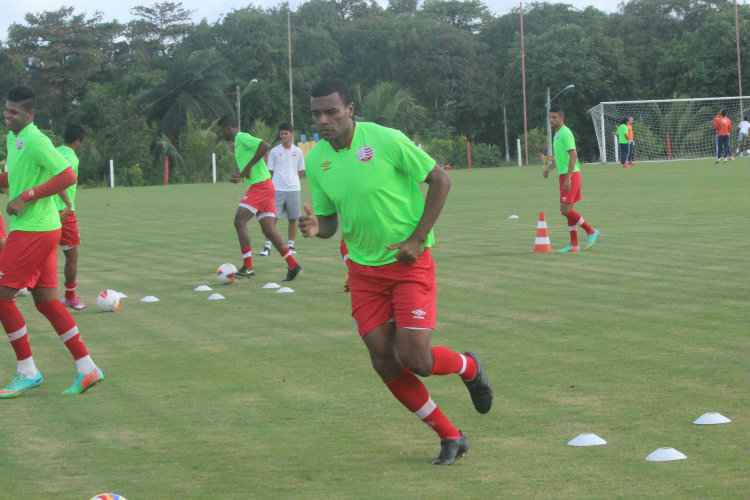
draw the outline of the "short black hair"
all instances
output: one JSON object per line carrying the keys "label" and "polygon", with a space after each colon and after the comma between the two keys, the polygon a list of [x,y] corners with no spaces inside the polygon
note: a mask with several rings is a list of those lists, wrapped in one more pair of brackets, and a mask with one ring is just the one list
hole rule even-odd
{"label": "short black hair", "polygon": [[223,128],[232,127],[236,127],[237,125],[237,121],[234,115],[232,114],[224,114],[219,121],[219,126]]}
{"label": "short black hair", "polygon": [[726,116],[727,115],[727,111],[724,109],[723,108],[720,112],[721,117],[722,116]]}
{"label": "short black hair", "polygon": [[283,122],[285,123],[280,124],[278,129],[280,130],[278,131],[286,131],[293,132],[293,128],[289,123]]}
{"label": "short black hair", "polygon": [[11,88],[7,95],[7,100],[10,102],[19,104],[28,111],[33,110],[34,99],[35,95],[31,88],[24,86],[18,86]]}
{"label": "short black hair", "polygon": [[564,117],[565,115],[565,113],[563,109],[559,106],[552,106],[550,109],[550,113],[555,113],[559,114]]}
{"label": "short black hair", "polygon": [[352,95],[348,85],[341,80],[335,79],[331,79],[327,80],[321,80],[312,88],[311,95],[313,98],[322,97],[338,93],[345,105],[348,105],[353,103]]}
{"label": "short black hair", "polygon": [[82,126],[75,124],[69,124],[66,128],[64,132],[63,138],[65,144],[71,144],[79,140],[82,142],[86,135],[86,131]]}

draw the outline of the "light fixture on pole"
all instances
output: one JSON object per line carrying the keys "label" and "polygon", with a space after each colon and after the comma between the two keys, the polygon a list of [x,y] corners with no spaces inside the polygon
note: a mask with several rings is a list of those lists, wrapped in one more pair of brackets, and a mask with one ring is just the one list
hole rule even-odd
{"label": "light fixture on pole", "polygon": [[554,100],[565,92],[571,90],[575,88],[575,84],[569,84],[552,97],[550,97],[550,87],[547,88],[546,105],[546,118],[545,116],[547,127],[547,149],[546,156],[552,156],[552,138],[551,125],[549,120],[549,116],[551,109],[551,105]]}

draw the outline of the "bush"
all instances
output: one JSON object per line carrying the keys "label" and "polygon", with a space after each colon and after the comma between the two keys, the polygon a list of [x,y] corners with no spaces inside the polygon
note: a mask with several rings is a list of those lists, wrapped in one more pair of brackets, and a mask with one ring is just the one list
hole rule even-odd
{"label": "bush", "polygon": [[475,167],[499,167],[504,160],[503,153],[499,147],[493,144],[479,143],[474,143],[472,149],[472,153],[473,163]]}

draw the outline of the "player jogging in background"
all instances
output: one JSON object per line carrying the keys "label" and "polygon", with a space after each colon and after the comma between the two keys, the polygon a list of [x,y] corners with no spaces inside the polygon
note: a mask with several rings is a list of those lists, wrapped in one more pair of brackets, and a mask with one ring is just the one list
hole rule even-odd
{"label": "player jogging in background", "polygon": [[716,135],[717,151],[717,156],[716,163],[722,160],[727,161],[730,159],[731,154],[730,139],[733,128],[732,120],[727,115],[726,110],[721,110],[718,116],[714,119],[713,123]]}
{"label": "player jogging in background", "polygon": [[736,156],[745,155],[749,147],[750,149],[750,120],[749,122],[747,114],[738,125],[738,135]]}
{"label": "player jogging in background", "polygon": [[[570,244],[557,251],[561,253],[578,253],[580,250],[577,231],[579,226],[588,234],[587,249],[592,247],[598,240],[600,233],[584,220],[583,216],[574,209],[576,203],[582,199],[582,191],[581,164],[578,159],[575,140],[572,132],[565,124],[565,114],[560,108],[553,108],[550,113],[549,118],[551,126],[555,133],[553,143],[553,159],[552,168],[556,167],[559,175],[560,195],[560,206],[561,214],[567,218],[570,240]],[[544,167],[543,176],[548,178],[550,167]],[[621,126],[626,128],[624,121]]]}
{"label": "player jogging in background", "polygon": [[9,92],[5,105],[4,116],[5,124],[9,131],[7,139],[7,174],[0,179],[0,183],[9,185],[9,201],[6,211],[10,215],[9,234],[5,248],[0,257],[0,318],[17,359],[17,371],[10,383],[0,390],[0,398],[13,398],[42,384],[44,378],[33,360],[25,318],[17,308],[14,298],[19,289],[26,287],[31,289],[36,308],[48,319],[75,360],[77,374],[72,385],[65,390],[65,394],[81,394],[104,379],[104,374],[94,363],[81,337],[75,321],[57,296],[57,249],[61,233],[60,217],[54,198],[65,189],[76,182],[76,176],[69,164],[34,123],[34,94],[30,89],[18,86]]}
{"label": "player jogging in background", "polygon": [[627,118],[622,118],[619,125],[616,130],[616,133],[618,141],[618,151],[620,163],[622,164],[623,168],[628,168],[629,148],[628,133]]}
{"label": "player jogging in background", "polygon": [[250,277],[254,275],[251,244],[247,229],[247,224],[255,215],[264,234],[273,244],[287,264],[287,274],[283,281],[292,281],[303,270],[275,228],[276,211],[275,200],[275,189],[269,172],[263,159],[269,148],[265,142],[245,132],[240,132],[232,116],[226,116],[220,120],[224,140],[234,143],[234,154],[238,170],[232,177],[232,182],[238,183],[243,181],[247,189],[235,213],[234,223],[242,253],[243,263],[237,274],[241,277]]}
{"label": "player jogging in background", "polygon": [[632,117],[628,117],[627,124],[628,131],[627,135],[628,141],[628,162],[627,160],[628,167],[632,167],[634,161],[635,143],[634,136],[635,138],[634,127],[634,118]]}
{"label": "player jogging in background", "polygon": [[[304,177],[305,167],[304,155],[301,149],[294,145],[294,132],[291,126],[285,123],[279,126],[279,137],[282,142],[270,150],[268,157],[268,168],[271,172],[276,193],[275,201],[279,217],[286,216],[288,223],[288,246],[291,251],[295,252],[295,245],[297,220],[301,213],[301,203],[300,194],[301,188],[300,177]],[[270,253],[272,244],[270,240],[266,240],[264,247],[260,254],[267,257]]]}
{"label": "player jogging in background", "polygon": [[[347,255],[348,278],[353,316],[362,339],[369,352],[373,367],[395,398],[436,432],[441,440],[441,449],[433,464],[449,466],[468,451],[469,444],[465,436],[441,411],[418,376],[456,375],[466,384],[475,408],[481,414],[491,409],[492,393],[488,379],[475,354],[457,352],[445,346],[432,346],[432,334],[437,320],[435,266],[430,249],[435,244],[432,229],[447,198],[451,183],[448,174],[401,132],[372,123],[354,122],[351,94],[345,83],[333,80],[318,83],[312,91],[311,111],[322,138],[307,155],[307,173],[313,208],[305,207],[305,214],[300,219],[300,230],[305,237],[332,238],[340,227],[344,242],[341,246],[342,255]],[[422,183],[428,184],[426,200],[419,189]]]}
{"label": "player jogging in background", "polygon": [[[56,205],[59,212],[62,225],[60,244],[65,257],[64,273],[65,277],[65,295],[63,303],[70,308],[78,311],[86,308],[77,294],[77,266],[80,242],[80,236],[76,214],[76,201],[77,181],[55,198]],[[77,153],[85,137],[85,132],[83,128],[77,125],[69,125],[64,132],[64,144],[57,148],[73,170],[77,177],[78,173],[79,159]]]}

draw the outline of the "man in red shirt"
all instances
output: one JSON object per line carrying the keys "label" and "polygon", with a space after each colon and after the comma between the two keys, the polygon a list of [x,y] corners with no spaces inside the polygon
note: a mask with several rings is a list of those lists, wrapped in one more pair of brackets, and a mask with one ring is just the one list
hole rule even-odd
{"label": "man in red shirt", "polygon": [[716,134],[717,156],[716,163],[722,160],[727,161],[731,158],[730,146],[730,137],[732,132],[733,126],[731,119],[727,115],[726,110],[721,110],[719,114],[713,119],[713,125]]}

